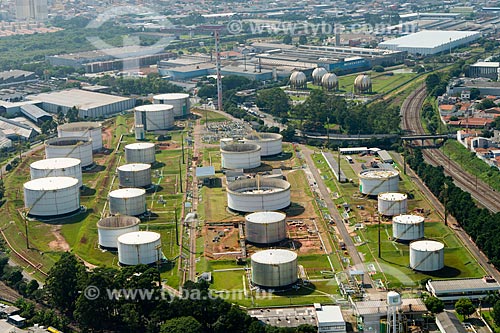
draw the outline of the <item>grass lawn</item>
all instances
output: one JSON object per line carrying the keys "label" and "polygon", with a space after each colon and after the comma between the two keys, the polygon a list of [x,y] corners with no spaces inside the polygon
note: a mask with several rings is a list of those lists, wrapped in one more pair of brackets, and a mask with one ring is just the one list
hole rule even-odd
{"label": "grass lawn", "polygon": [[500,327],[496,325],[493,319],[492,313],[490,311],[486,311],[486,310],[481,312],[482,317],[484,318],[494,333],[500,333]]}
{"label": "grass lawn", "polygon": [[228,118],[221,114],[213,111],[201,109],[196,109],[193,111],[201,116],[200,120],[201,124],[205,124],[207,122],[223,122],[228,120]]}
{"label": "grass lawn", "polygon": [[[387,73],[379,73],[371,72],[370,74],[372,81],[372,91],[375,93],[386,93],[404,83],[410,80],[417,75],[414,73],[401,73],[390,75]],[[354,91],[354,82],[355,78],[360,74],[357,74],[341,76],[339,78],[339,90],[343,91],[352,92]]]}

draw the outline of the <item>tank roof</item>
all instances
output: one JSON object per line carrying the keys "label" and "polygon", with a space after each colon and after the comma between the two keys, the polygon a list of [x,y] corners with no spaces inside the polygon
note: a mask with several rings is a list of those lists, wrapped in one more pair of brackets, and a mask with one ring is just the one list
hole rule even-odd
{"label": "tank roof", "polygon": [[151,169],[151,165],[150,164],[138,163],[132,163],[130,164],[126,164],[118,167],[118,170],[121,171],[142,171],[144,170]]}
{"label": "tank roof", "polygon": [[220,148],[221,151],[227,153],[243,153],[260,151],[262,149],[259,145],[251,143],[237,143],[235,144],[229,144],[224,146]]}
{"label": "tank roof", "polygon": [[49,170],[52,169],[56,169],[67,168],[77,166],[81,164],[81,160],[80,159],[72,158],[50,158],[48,159],[44,159],[37,161],[34,162],[30,164],[30,167],[34,169],[45,169]]}
{"label": "tank roof", "polygon": [[59,129],[67,131],[71,131],[71,130],[75,131],[79,131],[91,129],[101,129],[102,125],[98,122],[76,122],[72,123],[67,123],[59,125],[58,128]]}
{"label": "tank roof", "polygon": [[245,140],[254,141],[265,141],[282,140],[282,135],[277,133],[252,133],[254,134],[250,134],[244,137]]}
{"label": "tank roof", "polygon": [[268,211],[265,211],[261,212],[256,212],[246,215],[245,219],[250,222],[255,223],[263,223],[276,222],[284,220],[286,218],[286,214],[285,214],[281,212]]}
{"label": "tank roof", "polygon": [[148,104],[150,105],[145,105],[139,106],[135,108],[135,111],[147,112],[166,111],[173,110],[174,107],[172,105],[166,104]]}
{"label": "tank roof", "polygon": [[45,141],[45,144],[49,146],[71,146],[81,144],[90,144],[92,143],[92,139],[88,137],[61,137],[59,138],[53,138]]}
{"label": "tank roof", "polygon": [[376,179],[389,178],[397,176],[399,176],[398,172],[394,170],[384,169],[368,169],[361,171],[358,175],[363,178]]}
{"label": "tank roof", "polygon": [[290,183],[284,180],[279,179],[267,178],[260,178],[260,180],[255,178],[251,179],[247,179],[237,180],[227,185],[227,191],[231,193],[259,194],[264,193],[264,191],[273,192],[278,192],[290,189]]}
{"label": "tank roof", "polygon": [[263,264],[275,264],[288,263],[297,259],[297,254],[292,251],[281,249],[268,249],[270,250],[265,250],[254,253],[251,257],[251,260]]}
{"label": "tank roof", "polygon": [[183,93],[167,93],[165,94],[161,94],[153,96],[153,99],[164,100],[172,100],[189,98],[189,94]]}
{"label": "tank roof", "polygon": [[46,177],[44,178],[40,178],[29,181],[24,184],[24,188],[29,190],[40,191],[45,191],[65,189],[74,186],[78,184],[78,179],[71,177]]}
{"label": "tank roof", "polygon": [[407,199],[407,195],[403,193],[391,192],[387,192],[383,193],[381,193],[377,196],[382,200],[389,201],[398,201]]}
{"label": "tank roof", "polygon": [[140,219],[136,217],[125,215],[120,215],[116,216],[113,216],[104,218],[98,221],[97,226],[98,228],[103,229],[117,229],[126,228],[138,225],[140,223]]}
{"label": "tank roof", "polygon": [[139,142],[135,143],[127,144],[125,147],[125,149],[132,149],[136,150],[152,148],[155,146],[153,143],[143,142]]}
{"label": "tank roof", "polygon": [[411,243],[410,246],[411,249],[421,251],[430,251],[428,252],[434,251],[438,251],[444,249],[444,244],[440,242],[436,241],[428,240],[423,240],[421,241],[416,241]]}
{"label": "tank roof", "polygon": [[147,231],[135,231],[137,232],[132,232],[124,234],[118,237],[117,241],[119,243],[131,245],[138,245],[151,243],[156,241],[160,239],[162,237],[159,233]]}
{"label": "tank roof", "polygon": [[405,215],[400,215],[393,217],[393,222],[401,224],[416,224],[424,222],[424,217],[416,215],[404,214]]}
{"label": "tank roof", "polygon": [[120,198],[126,199],[129,198],[137,197],[143,195],[147,192],[143,189],[137,188],[121,188],[123,189],[118,189],[113,191],[109,193],[109,197]]}

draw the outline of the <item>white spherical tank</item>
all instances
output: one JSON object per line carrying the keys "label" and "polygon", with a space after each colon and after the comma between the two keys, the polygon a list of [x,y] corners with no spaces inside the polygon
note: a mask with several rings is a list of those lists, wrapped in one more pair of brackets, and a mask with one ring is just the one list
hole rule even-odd
{"label": "white spherical tank", "polygon": [[135,231],[137,232],[132,232],[119,236],[117,240],[118,248],[118,253],[119,263],[122,265],[152,264],[162,259],[161,242],[161,236],[159,233],[146,231]]}
{"label": "white spherical tank", "polygon": [[326,74],[322,77],[321,84],[323,87],[324,88],[328,90],[336,90],[338,87],[338,77],[333,73],[329,73],[327,74]]}
{"label": "white spherical tank", "polygon": [[410,267],[415,270],[420,271],[428,272],[440,270],[444,267],[444,244],[437,241],[423,240],[421,241],[415,241],[410,244]]}
{"label": "white spherical tank", "polygon": [[110,192],[108,196],[110,213],[114,215],[116,214],[137,216],[142,214],[146,212],[146,192],[144,189],[134,188],[124,188]]}
{"label": "white spherical tank", "polygon": [[226,189],[229,208],[235,211],[246,212],[271,211],[283,209],[290,205],[290,183],[284,180],[258,177],[253,179],[244,179],[235,181],[229,184]]}
{"label": "white spherical tank", "polygon": [[279,242],[287,237],[287,233],[286,214],[279,212],[255,212],[245,216],[245,233],[247,241],[259,244],[270,244]]}
{"label": "white spherical tank", "polygon": [[299,71],[294,71],[290,76],[290,86],[295,89],[306,88],[307,84],[307,80],[306,76],[303,72]]}
{"label": "white spherical tank", "polygon": [[134,128],[135,135],[135,139],[138,140],[144,140],[145,138],[145,132],[144,125],[140,124],[136,124]]}
{"label": "white spherical tank", "polygon": [[122,215],[118,215],[104,218],[98,221],[97,225],[98,231],[98,243],[100,247],[105,248],[115,249],[118,247],[117,242],[118,237],[124,234],[132,232],[139,231],[139,225],[140,221],[137,217]]}
{"label": "white spherical tank", "polygon": [[252,283],[255,285],[267,288],[281,288],[289,286],[297,282],[298,278],[297,259],[297,253],[288,250],[278,249],[272,249],[256,252],[251,257],[251,275]]}
{"label": "white spherical tank", "polygon": [[369,195],[377,195],[384,192],[397,192],[399,189],[399,174],[396,170],[380,169],[367,169],[359,172],[360,191],[362,194]]}
{"label": "white spherical tank", "polygon": [[282,138],[283,138],[281,134],[273,133],[256,133],[245,136],[244,141],[245,143],[256,144],[261,147],[260,155],[264,157],[269,156],[277,155],[282,153]]}
{"label": "white spherical tank", "polygon": [[261,147],[255,144],[243,143],[236,143],[234,144],[230,144],[220,148],[221,156],[221,164],[222,168],[229,169],[250,169],[258,167],[261,165]]}
{"label": "white spherical tank", "polygon": [[102,130],[102,125],[97,122],[76,122],[74,123],[69,123],[63,124],[58,126],[58,137],[87,137],[92,140],[92,145],[94,152],[103,149]]}
{"label": "white spherical tank", "polygon": [[164,104],[153,104],[151,105],[144,105],[136,107],[134,111],[135,123],[137,125],[143,125],[145,130],[146,131],[150,131],[170,129],[174,126],[174,108],[172,105]]}
{"label": "white spherical tank", "polygon": [[45,159],[41,160],[31,163],[30,167],[30,171],[31,179],[35,179],[47,177],[72,177],[78,179],[78,186],[81,187],[82,185],[82,173],[81,162],[79,159],[71,158],[54,158],[50,159]]}
{"label": "white spherical tank", "polygon": [[124,149],[125,151],[125,158],[127,163],[142,163],[153,164],[155,161],[155,145],[152,143],[143,142],[145,143],[134,143],[126,145]]}
{"label": "white spherical tank", "polygon": [[29,215],[44,217],[63,215],[75,212],[80,209],[80,194],[78,182],[77,178],[67,177],[46,177],[29,181],[24,184],[24,194],[25,206],[28,210]]}
{"label": "white spherical tank", "polygon": [[82,167],[86,167],[93,164],[93,155],[92,140],[86,137],[66,137],[62,138],[55,138],[45,141],[45,155],[47,159],[56,158],[71,158],[80,159]]}
{"label": "white spherical tank", "polygon": [[153,104],[165,104],[172,105],[173,107],[175,117],[182,117],[190,114],[190,103],[189,94],[181,93],[169,93],[157,95],[153,97]]}
{"label": "white spherical tank", "polygon": [[134,163],[130,164],[123,165],[117,168],[118,172],[119,179],[119,183],[121,187],[145,187],[151,185],[151,164]]}
{"label": "white spherical tank", "polygon": [[403,241],[408,241],[420,239],[424,238],[424,218],[420,216],[416,215],[397,215],[399,216],[394,216],[392,220],[393,224],[393,239]]}
{"label": "white spherical tank", "polygon": [[379,214],[386,216],[392,216],[404,214],[407,212],[407,195],[403,193],[386,192],[384,193],[378,193],[378,210]]}
{"label": "white spherical tank", "polygon": [[319,68],[315,68],[312,73],[312,77],[315,84],[317,85],[321,84],[322,79],[324,75],[328,74],[327,70],[326,69],[322,67],[317,67]]}
{"label": "white spherical tank", "polygon": [[370,76],[366,74],[360,74],[355,78],[354,85],[355,92],[361,93],[370,92],[372,91],[372,84]]}

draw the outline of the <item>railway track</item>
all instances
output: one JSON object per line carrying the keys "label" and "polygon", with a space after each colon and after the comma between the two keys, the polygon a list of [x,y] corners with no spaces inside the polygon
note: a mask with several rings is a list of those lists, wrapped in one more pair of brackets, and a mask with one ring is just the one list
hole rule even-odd
{"label": "railway track", "polygon": [[[440,150],[436,148],[423,149],[424,158],[433,165],[444,167],[445,174],[452,177],[456,185],[471,194],[474,199],[478,201],[480,205],[495,213],[500,211],[500,194],[493,189],[487,184],[464,171],[460,165],[449,158]],[[425,85],[421,85],[418,89],[411,93],[403,103],[401,108],[402,120],[402,129],[408,133],[416,135],[425,133],[424,129],[420,120],[420,114],[423,103],[427,95]]]}

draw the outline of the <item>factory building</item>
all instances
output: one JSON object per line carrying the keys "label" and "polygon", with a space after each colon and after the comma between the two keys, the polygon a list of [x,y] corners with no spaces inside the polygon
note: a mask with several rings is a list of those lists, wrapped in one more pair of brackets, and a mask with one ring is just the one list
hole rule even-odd
{"label": "factory building", "polygon": [[498,293],[500,290],[500,284],[494,279],[490,277],[482,277],[484,278],[460,279],[438,280],[429,280],[426,285],[426,289],[434,296],[444,301],[454,302],[461,298],[465,297],[474,300],[482,299],[492,293]]}
{"label": "factory building", "polygon": [[10,70],[8,71],[4,71],[0,72],[0,87],[14,86],[15,85],[38,81],[38,80],[34,72],[25,71],[21,70]]}
{"label": "factory building", "polygon": [[469,70],[468,76],[474,78],[482,77],[491,79],[495,80],[498,78],[500,69],[500,62],[492,62],[480,61],[470,65]]}
{"label": "factory building", "polygon": [[52,116],[37,106],[32,104],[26,104],[20,107],[21,114],[36,124],[41,124],[47,121],[51,121],[52,120]]}
{"label": "factory building", "polygon": [[40,133],[31,127],[16,121],[2,117],[0,117],[0,129],[5,137],[12,140],[18,140],[31,141]]}

